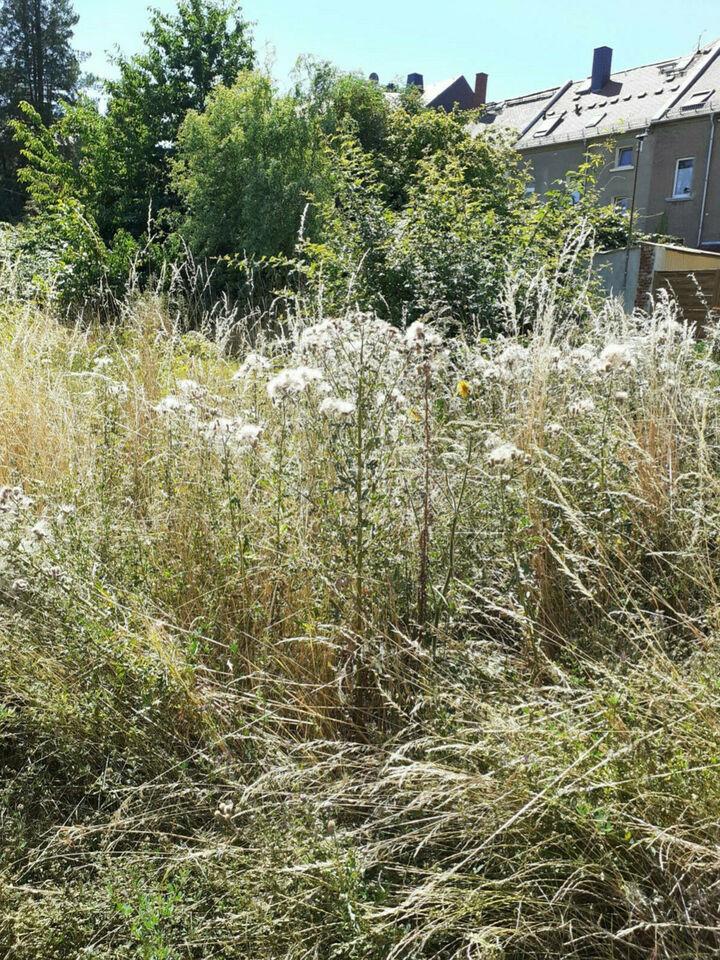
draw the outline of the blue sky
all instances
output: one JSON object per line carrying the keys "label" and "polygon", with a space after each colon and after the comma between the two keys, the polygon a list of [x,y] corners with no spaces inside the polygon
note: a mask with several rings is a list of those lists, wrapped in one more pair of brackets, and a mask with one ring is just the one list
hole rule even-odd
{"label": "blue sky", "polygon": [[[348,70],[377,71],[383,81],[401,78],[414,71],[424,73],[426,84],[462,73],[471,78],[478,70],[489,73],[489,98],[500,99],[589,75],[593,48],[603,44],[615,48],[614,70],[647,63],[692,51],[701,36],[703,43],[720,36],[720,0],[455,0],[305,0],[246,0],[245,15],[256,23],[255,36],[262,59],[269,63],[278,81],[285,85],[298,55],[313,54]],[[77,46],[93,55],[87,67],[102,76],[110,72],[104,53],[117,45],[128,54],[140,47],[140,36],[147,23],[147,0],[74,0],[80,19],[76,35]],[[175,0],[156,0],[152,5],[165,10],[174,9]]]}

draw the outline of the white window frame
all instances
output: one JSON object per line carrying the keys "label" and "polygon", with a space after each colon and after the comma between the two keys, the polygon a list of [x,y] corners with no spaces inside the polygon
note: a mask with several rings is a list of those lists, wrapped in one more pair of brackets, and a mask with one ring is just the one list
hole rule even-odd
{"label": "white window frame", "polygon": [[681,108],[684,111],[690,111],[698,109],[706,105],[714,93],[714,89],[704,90],[689,94],[687,101]]}
{"label": "white window frame", "polygon": [[[693,185],[695,174],[695,157],[683,157],[677,159],[675,169],[671,199],[675,200],[682,199],[690,199],[693,195]],[[680,168],[680,163],[692,162],[690,188],[687,193],[677,193],[677,187],[678,175]]]}
{"label": "white window frame", "polygon": [[557,116],[554,115],[550,117],[546,116],[542,118],[538,125],[531,129],[530,133],[533,139],[540,139],[551,134],[563,120],[564,114]]}
{"label": "white window frame", "polygon": [[[634,169],[635,161],[635,147],[631,145],[626,144],[622,145],[619,145],[616,150],[615,163],[615,170],[630,170]],[[621,151],[624,151],[629,150],[631,154],[631,160],[630,164],[621,165],[620,158]]]}
{"label": "white window frame", "polygon": [[606,117],[608,113],[604,112],[593,118],[586,125],[586,129],[597,129],[600,124]]}

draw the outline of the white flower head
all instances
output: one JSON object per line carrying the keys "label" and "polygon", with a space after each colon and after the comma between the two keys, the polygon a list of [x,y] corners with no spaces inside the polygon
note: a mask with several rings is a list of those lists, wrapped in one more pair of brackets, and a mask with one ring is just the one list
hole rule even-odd
{"label": "white flower head", "polygon": [[683,333],[685,329],[682,324],[672,317],[667,316],[657,325],[657,336],[661,339],[671,340]]}
{"label": "white flower head", "polygon": [[238,418],[216,417],[206,423],[202,429],[207,437],[226,440],[240,428],[241,422]]}
{"label": "white flower head", "polygon": [[38,544],[52,540],[52,531],[49,520],[42,518],[33,525],[30,529],[28,539],[30,543]]}
{"label": "white flower head", "polygon": [[376,397],[376,407],[381,408],[389,405],[402,411],[406,409],[408,405],[407,397],[396,387],[387,392],[379,391]]}
{"label": "white flower head", "polygon": [[59,506],[55,523],[61,526],[66,523],[66,521],[77,512],[73,504],[62,504]]}
{"label": "white flower head", "polygon": [[40,520],[31,528],[31,532],[34,537],[39,540],[46,540],[51,536],[51,532],[49,524],[46,520]]}
{"label": "white flower head", "polygon": [[318,323],[305,328],[300,335],[298,345],[301,352],[321,352],[333,346],[336,340],[341,333],[343,325],[340,321],[332,319],[326,319]]}
{"label": "white flower head", "polygon": [[497,359],[498,363],[510,368],[514,368],[528,360],[529,352],[527,348],[519,344],[513,343],[506,347],[500,354]]}
{"label": "white flower head", "polygon": [[601,373],[610,373],[634,368],[636,364],[632,349],[628,344],[609,344],[602,351],[596,363],[592,365],[594,371]]}
{"label": "white flower head", "polygon": [[280,402],[291,396],[303,393],[313,383],[317,383],[322,380],[322,373],[319,369],[305,366],[290,368],[285,368],[267,383],[267,391],[270,399],[276,402]]}
{"label": "white flower head", "polygon": [[243,450],[255,445],[263,431],[263,427],[255,424],[244,423],[240,418],[216,417],[204,425],[201,432],[211,441],[217,444],[220,449],[226,449],[230,447],[236,447]]}
{"label": "white flower head", "polygon": [[127,384],[121,381],[110,381],[107,385],[107,394],[119,400],[125,399],[129,394],[129,389]]}
{"label": "white flower head", "polygon": [[190,399],[199,399],[205,396],[207,392],[206,388],[196,381],[192,379],[182,379],[177,382],[177,388],[184,397]]}
{"label": "white flower head", "polygon": [[488,463],[493,467],[500,467],[507,466],[515,462],[524,462],[528,459],[525,453],[512,443],[506,442],[493,447],[490,450],[487,456]]}
{"label": "white flower head", "polygon": [[333,419],[344,419],[350,417],[355,411],[355,404],[351,401],[333,397],[326,397],[321,403],[319,408],[321,413]]}
{"label": "white flower head", "polygon": [[112,365],[113,361],[112,357],[105,355],[103,355],[96,358],[93,362],[94,369],[97,371],[100,371]]}
{"label": "white flower head", "polygon": [[19,513],[32,507],[34,503],[33,499],[25,495],[21,487],[17,486],[13,487],[5,486],[0,488],[0,512],[11,513]]}
{"label": "white flower head", "polygon": [[241,382],[258,378],[271,367],[270,361],[263,356],[255,352],[252,352],[247,355],[238,369],[232,378],[232,382]]}
{"label": "white flower head", "polygon": [[226,802],[220,801],[214,815],[218,819],[229,821],[232,816],[234,808],[234,802],[231,800]]}
{"label": "white flower head", "polygon": [[243,449],[255,446],[263,432],[263,426],[248,423],[243,425],[237,430],[232,439],[233,443]]}
{"label": "white flower head", "polygon": [[442,344],[442,338],[438,332],[429,327],[421,321],[415,321],[405,330],[405,343],[408,349],[415,351],[432,350],[439,348]]}
{"label": "white flower head", "polygon": [[572,363],[580,367],[589,365],[594,359],[592,351],[585,347],[577,347],[572,350],[569,355],[569,358]]}
{"label": "white flower head", "polygon": [[580,416],[592,413],[595,409],[595,404],[591,397],[585,397],[571,403],[568,408],[571,414]]}
{"label": "white flower head", "polygon": [[491,383],[496,382],[504,382],[510,380],[512,375],[508,366],[492,362],[488,362],[481,368],[480,372],[483,379]]}
{"label": "white flower head", "polygon": [[192,405],[184,399],[175,395],[167,395],[157,404],[154,407],[155,412],[163,416],[170,416],[176,414],[186,414],[193,413],[194,409]]}

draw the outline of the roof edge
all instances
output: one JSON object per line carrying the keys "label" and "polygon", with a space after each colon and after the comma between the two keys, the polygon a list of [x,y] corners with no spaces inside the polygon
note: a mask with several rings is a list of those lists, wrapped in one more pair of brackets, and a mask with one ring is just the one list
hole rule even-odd
{"label": "roof edge", "polygon": [[688,92],[704,74],[720,54],[720,41],[717,41],[709,54],[705,59],[678,90],[670,99],[651,119],[651,123],[660,122],[667,114]]}

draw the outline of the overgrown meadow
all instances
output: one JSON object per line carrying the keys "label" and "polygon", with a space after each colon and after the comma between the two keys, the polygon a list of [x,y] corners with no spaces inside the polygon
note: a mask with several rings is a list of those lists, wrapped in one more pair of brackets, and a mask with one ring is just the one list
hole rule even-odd
{"label": "overgrown meadow", "polygon": [[69,323],[6,292],[0,327],[0,818],[0,954],[20,960],[139,958],[146,960],[551,960],[679,960],[720,955],[720,672],[719,668],[720,374],[713,336],[699,344],[665,300],[649,314],[627,317],[613,302],[591,309],[582,291],[569,303],[551,275],[507,280],[495,339],[456,330],[449,313],[431,314],[403,329],[355,309],[326,317],[297,303],[272,327],[221,309],[192,331],[177,300],[159,293],[129,294],[113,327]]}

